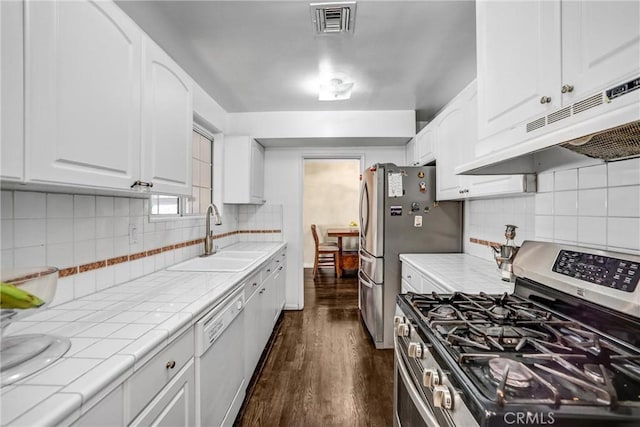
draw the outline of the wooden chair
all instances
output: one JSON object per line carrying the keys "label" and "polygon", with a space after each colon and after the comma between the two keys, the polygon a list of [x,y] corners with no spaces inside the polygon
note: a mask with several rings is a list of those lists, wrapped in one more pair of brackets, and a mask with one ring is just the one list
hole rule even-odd
{"label": "wooden chair", "polygon": [[311,228],[315,245],[315,251],[313,275],[314,279],[317,277],[319,268],[330,267],[334,269],[334,273],[337,274],[336,268],[337,264],[337,259],[339,251],[337,244],[332,242],[320,243],[317,232],[317,228],[315,224],[311,224]]}

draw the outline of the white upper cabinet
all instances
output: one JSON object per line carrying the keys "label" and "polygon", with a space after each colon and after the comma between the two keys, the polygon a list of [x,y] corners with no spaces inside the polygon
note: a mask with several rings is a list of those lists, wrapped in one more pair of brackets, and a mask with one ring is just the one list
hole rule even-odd
{"label": "white upper cabinet", "polygon": [[100,1],[26,2],[26,27],[28,31],[26,49],[26,179],[30,181],[126,189],[139,177],[140,158],[141,90],[141,31],[114,3]]}
{"label": "white upper cabinet", "polygon": [[224,172],[223,199],[224,203],[237,204],[261,204],[265,202],[264,197],[264,148],[259,143],[249,136],[226,135],[224,141]]}
{"label": "white upper cabinet", "polygon": [[405,148],[405,161],[406,165],[412,166],[416,164],[417,155],[416,138],[412,138],[407,144]]}
{"label": "white upper cabinet", "polygon": [[410,142],[406,145],[406,160],[408,165],[413,166],[420,166],[435,161],[435,127],[433,123],[429,123],[424,127],[422,128]]}
{"label": "white upper cabinet", "polygon": [[23,3],[18,1],[0,1],[0,31],[2,71],[0,75],[1,80],[0,93],[1,114],[0,123],[1,138],[0,149],[0,176],[3,180],[22,181],[24,177],[23,170],[24,127],[23,68]]}
{"label": "white upper cabinet", "polygon": [[187,195],[191,194],[192,131],[193,125],[192,96],[192,80],[168,55],[149,38],[144,37],[144,70],[143,91],[144,97],[142,143],[142,167],[141,176],[143,181],[153,182],[153,192]]}
{"label": "white upper cabinet", "polygon": [[475,129],[473,118],[477,109],[473,105],[476,101],[476,86],[472,84],[466,88],[447,105],[432,123],[436,123],[437,136],[436,193],[437,200],[446,200],[464,198],[464,193],[468,176],[455,175],[454,168],[472,158],[474,146],[477,141],[477,133]]}
{"label": "white upper cabinet", "polygon": [[[562,1],[562,85],[573,89],[562,94],[566,102],[573,102],[615,85],[637,77],[640,73],[640,2],[636,1]],[[606,18],[611,16],[611,25],[604,25]]]}
{"label": "white upper cabinet", "polygon": [[436,136],[435,127],[432,123],[428,123],[416,136],[416,147],[417,161],[416,165],[423,165],[435,161],[435,140]]}
{"label": "white upper cabinet", "polygon": [[[132,20],[111,1],[30,1],[24,3],[25,40],[24,99],[25,105],[24,138],[21,138],[19,107],[22,93],[7,89],[12,83],[21,88],[19,65],[12,65],[2,77],[3,93],[3,123],[12,123],[2,130],[3,180],[22,180],[28,183],[39,183],[129,192],[141,189],[152,192],[185,195],[191,195],[191,132],[193,124],[192,95],[193,81],[168,55],[146,36]],[[22,3],[9,2],[2,10],[10,10],[11,24],[2,27],[4,44],[5,34],[15,30],[13,9],[22,7]],[[20,45],[16,44],[5,50],[3,44],[3,55],[19,64]],[[15,108],[5,108],[6,103],[16,104]],[[24,163],[24,178],[19,168]],[[11,141],[5,149],[4,141]]]}
{"label": "white upper cabinet", "polygon": [[482,139],[531,118],[545,113],[560,105],[558,90],[560,86],[561,77],[558,68],[560,61],[560,6],[557,1],[541,0],[524,2],[481,0],[476,3],[477,24],[477,45],[479,136]]}
{"label": "white upper cabinet", "polygon": [[[528,0],[523,2],[480,0],[476,3],[477,21],[477,62],[478,66],[479,136],[483,142],[478,146],[477,155],[487,154],[544,134],[573,126],[603,114],[601,109],[595,108],[602,103],[602,91],[636,78],[640,75],[640,3],[636,1],[581,0]],[[630,97],[617,102],[615,107],[607,108],[607,112],[634,102]],[[590,96],[596,96],[592,102]]]}
{"label": "white upper cabinet", "polygon": [[474,160],[475,146],[478,141],[477,129],[476,125],[478,118],[477,89],[476,82],[472,82],[445,107],[432,123],[436,124],[437,134],[436,195],[438,200],[450,200],[505,195],[535,191],[535,175],[501,175],[477,176],[455,175],[454,169],[464,163]]}

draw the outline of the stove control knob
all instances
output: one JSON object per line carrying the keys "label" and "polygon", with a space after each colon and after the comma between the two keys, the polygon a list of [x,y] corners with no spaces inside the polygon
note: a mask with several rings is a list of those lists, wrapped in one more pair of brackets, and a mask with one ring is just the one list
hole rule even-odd
{"label": "stove control knob", "polygon": [[410,332],[410,328],[409,324],[403,323],[401,323],[397,325],[397,335],[400,337],[408,337]]}
{"label": "stove control knob", "polygon": [[395,317],[394,315],[394,324],[397,325],[404,322],[404,318],[405,317],[396,315]]}
{"label": "stove control knob", "polygon": [[453,405],[453,400],[452,395],[447,386],[441,385],[437,385],[439,386],[434,387],[433,394],[433,398],[434,406],[439,408],[448,409],[452,409]]}
{"label": "stove control knob", "polygon": [[409,357],[415,358],[417,359],[422,358],[423,354],[423,348],[421,343],[414,342],[410,342],[408,346],[408,353]]}
{"label": "stove control knob", "polygon": [[429,368],[423,370],[423,385],[426,387],[438,386],[440,383],[440,376],[438,372],[435,368]]}

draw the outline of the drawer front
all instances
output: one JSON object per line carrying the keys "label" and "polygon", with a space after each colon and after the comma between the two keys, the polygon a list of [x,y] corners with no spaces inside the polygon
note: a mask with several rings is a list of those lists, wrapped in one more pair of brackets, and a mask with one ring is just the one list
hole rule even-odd
{"label": "drawer front", "polygon": [[413,288],[413,287],[407,280],[403,279],[401,281],[401,293],[409,293],[407,292],[419,293],[417,289]]}
{"label": "drawer front", "polygon": [[127,399],[130,403],[129,408],[129,419],[135,417],[162,389],[186,364],[194,355],[194,332],[192,327],[180,337],[172,342],[163,350],[146,364],[128,380],[125,387]]}
{"label": "drawer front", "polygon": [[270,275],[274,273],[277,267],[277,265],[275,257],[272,258],[268,260],[263,266],[261,270],[261,281],[264,282]]}
{"label": "drawer front", "polygon": [[433,292],[440,293],[451,293],[455,291],[448,289],[444,286],[426,277],[422,277],[421,290],[424,293],[429,293]]}
{"label": "drawer front", "polygon": [[245,301],[248,301],[255,291],[256,291],[260,288],[261,280],[261,273],[257,272],[251,276],[245,281],[244,285]]}
{"label": "drawer front", "polygon": [[402,279],[406,281],[410,287],[414,289],[417,292],[423,292],[421,288],[421,277],[417,270],[408,264],[403,262],[402,265]]}

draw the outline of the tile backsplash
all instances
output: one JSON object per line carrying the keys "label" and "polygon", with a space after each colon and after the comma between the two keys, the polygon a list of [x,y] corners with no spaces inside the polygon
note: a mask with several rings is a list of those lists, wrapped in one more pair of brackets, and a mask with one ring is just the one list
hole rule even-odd
{"label": "tile backsplash", "polygon": [[538,192],[534,195],[469,201],[465,202],[465,252],[491,260],[491,253],[486,247],[469,242],[470,238],[499,242],[503,242],[504,223],[518,224],[516,244],[520,244],[524,239],[531,239],[604,249],[627,253],[640,254],[640,158],[592,166],[545,172],[538,175]]}
{"label": "tile backsplash", "polygon": [[[67,271],[70,277],[59,277],[55,303],[61,303],[136,278],[197,255],[203,250],[198,241],[205,235],[205,223],[202,217],[164,218],[149,219],[148,199],[2,190],[0,204],[1,267],[14,267],[48,265]],[[224,247],[239,241],[282,241],[282,207],[274,205],[250,206],[224,205],[223,225],[213,227],[217,246]]]}

